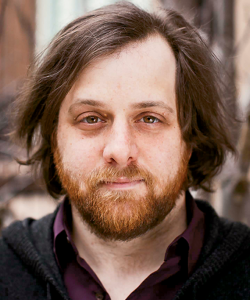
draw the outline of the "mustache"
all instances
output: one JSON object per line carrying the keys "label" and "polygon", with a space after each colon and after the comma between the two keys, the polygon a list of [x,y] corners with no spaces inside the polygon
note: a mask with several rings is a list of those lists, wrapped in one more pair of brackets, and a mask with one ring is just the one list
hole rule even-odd
{"label": "mustache", "polygon": [[88,184],[92,186],[97,186],[103,183],[115,181],[119,178],[121,177],[125,177],[130,180],[137,180],[139,179],[145,181],[146,184],[151,184],[153,180],[153,175],[148,171],[142,167],[136,166],[138,165],[132,165],[132,164],[122,169],[118,169],[114,167],[109,166],[105,167],[103,167],[93,170],[88,177],[87,181],[87,185]]}

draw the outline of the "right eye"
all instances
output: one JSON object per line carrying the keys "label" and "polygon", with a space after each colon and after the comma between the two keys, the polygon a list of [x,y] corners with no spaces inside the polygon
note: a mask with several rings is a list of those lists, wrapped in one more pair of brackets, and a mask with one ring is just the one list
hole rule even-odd
{"label": "right eye", "polygon": [[83,120],[82,118],[80,122],[84,123],[93,124],[100,123],[98,122],[103,122],[99,117],[95,116],[86,116],[88,117],[84,117]]}

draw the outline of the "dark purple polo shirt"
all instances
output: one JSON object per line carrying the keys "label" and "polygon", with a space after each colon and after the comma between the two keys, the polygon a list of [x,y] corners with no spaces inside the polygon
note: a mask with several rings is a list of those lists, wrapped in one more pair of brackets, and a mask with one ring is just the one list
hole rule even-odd
{"label": "dark purple polo shirt", "polygon": [[[172,299],[176,293],[185,282],[193,271],[203,245],[205,230],[204,214],[199,209],[188,191],[186,194],[186,200],[188,228],[170,244],[166,250],[165,258],[160,268],[156,271],[148,276],[127,298],[127,300]],[[71,213],[71,206],[66,198],[60,207],[54,223],[54,250],[57,261],[63,275],[65,285],[67,289],[69,296],[72,300],[95,300],[97,299],[110,300],[110,297],[95,273],[82,257],[80,257],[70,235]]]}

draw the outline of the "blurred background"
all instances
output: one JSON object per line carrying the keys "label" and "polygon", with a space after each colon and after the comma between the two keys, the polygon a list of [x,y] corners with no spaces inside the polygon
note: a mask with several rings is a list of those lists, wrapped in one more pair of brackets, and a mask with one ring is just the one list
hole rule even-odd
{"label": "blurred background", "polygon": [[[0,230],[15,220],[27,217],[38,218],[54,210],[58,202],[54,201],[45,191],[39,181],[32,176],[28,167],[18,165],[14,158],[17,154],[25,156],[25,151],[10,143],[7,134],[10,130],[7,113],[8,107],[15,98],[26,74],[29,65],[35,56],[45,48],[53,37],[61,28],[72,20],[90,10],[116,2],[112,0],[0,0]],[[240,117],[244,122],[237,127],[234,134],[239,156],[237,161],[229,157],[220,175],[215,178],[214,183],[215,193],[209,194],[200,191],[194,192],[194,195],[210,202],[221,216],[246,223],[250,225],[250,84],[250,0],[135,0],[131,2],[149,11],[156,10],[160,7],[172,8],[180,12],[191,22],[198,27],[203,37],[221,61],[228,75],[225,81],[228,91],[225,97],[233,100],[232,113],[239,113]]]}

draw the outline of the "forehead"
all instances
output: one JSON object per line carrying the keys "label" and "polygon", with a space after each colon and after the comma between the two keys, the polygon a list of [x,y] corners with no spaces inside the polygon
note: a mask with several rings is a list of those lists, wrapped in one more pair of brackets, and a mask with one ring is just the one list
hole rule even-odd
{"label": "forehead", "polygon": [[96,100],[104,105],[114,107],[117,102],[124,107],[145,101],[167,102],[175,111],[175,82],[176,64],[174,55],[169,45],[165,39],[158,35],[154,35],[143,41],[132,43],[121,50],[111,55],[97,59],[90,66],[83,70],[79,77],[62,103],[62,109],[78,102],[80,103],[82,99],[92,100]]}

